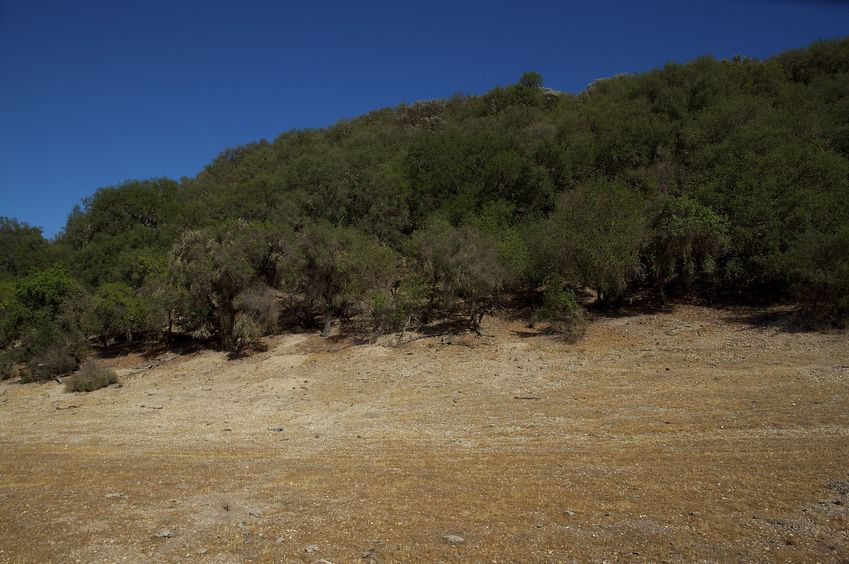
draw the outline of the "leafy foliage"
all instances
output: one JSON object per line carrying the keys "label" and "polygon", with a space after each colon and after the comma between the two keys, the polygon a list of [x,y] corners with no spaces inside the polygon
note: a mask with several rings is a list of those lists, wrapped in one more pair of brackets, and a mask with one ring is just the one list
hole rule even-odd
{"label": "leafy foliage", "polygon": [[700,58],[643,73],[597,80],[578,96],[544,88],[541,75],[529,71],[515,83],[477,96],[458,95],[378,110],[324,129],[287,131],[274,139],[226,149],[194,178],[133,181],[99,190],[72,211],[62,234],[47,242],[38,229],[8,218],[0,218],[0,342],[6,365],[28,364],[25,377],[47,377],[80,364],[92,339],[170,338],[173,332],[212,333],[228,350],[241,351],[279,328],[279,311],[297,311],[300,326],[323,324],[326,335],[333,322],[365,313],[374,331],[394,331],[462,311],[474,331],[505,290],[541,305],[538,317],[577,328],[581,310],[569,291],[587,286],[595,290],[601,307],[615,307],[634,289],[651,290],[660,302],[682,295],[741,300],[795,300],[811,325],[842,326],[849,318],[846,260],[849,216],[849,39],[819,43],[766,60]]}
{"label": "leafy foliage", "polygon": [[560,334],[568,342],[576,342],[584,334],[586,326],[586,319],[583,310],[578,303],[574,290],[566,287],[566,282],[560,275],[552,274],[546,277],[543,284],[543,297],[541,306],[534,313],[534,321],[544,321],[550,323],[550,330]]}
{"label": "leafy foliage", "polygon": [[482,318],[491,306],[504,281],[504,271],[498,259],[498,250],[495,240],[468,226],[456,227],[441,221],[437,221],[413,234],[411,245],[416,268],[428,285],[430,304],[444,310],[449,308],[457,299],[461,300],[473,330],[479,333]]}
{"label": "leafy foliage", "polygon": [[600,303],[606,306],[616,303],[632,282],[640,278],[643,272],[640,254],[647,237],[645,202],[642,197],[619,182],[593,181],[583,187],[563,194],[545,235],[545,241],[540,241],[539,246],[560,274],[568,279],[596,289]]}
{"label": "leafy foliage", "polygon": [[722,250],[727,243],[727,222],[719,214],[691,199],[683,196],[667,198],[663,203],[653,222],[652,263],[662,300],[666,302],[666,285],[677,277],[681,277],[689,290],[696,276],[700,274],[711,276],[715,274],[717,261]]}
{"label": "leafy foliage", "polygon": [[33,227],[11,218],[0,217],[0,272],[6,273],[12,276],[22,276],[32,270],[46,267],[50,260],[51,252],[48,242],[43,236],[40,228]]}

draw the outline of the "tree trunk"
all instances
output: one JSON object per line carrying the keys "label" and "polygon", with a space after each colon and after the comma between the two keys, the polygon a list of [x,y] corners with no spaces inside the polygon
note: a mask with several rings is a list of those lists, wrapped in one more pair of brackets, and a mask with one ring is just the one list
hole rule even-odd
{"label": "tree trunk", "polygon": [[323,319],[324,321],[324,325],[321,333],[321,337],[328,337],[330,333],[334,316],[334,309],[332,303],[330,299],[326,299],[325,303]]}
{"label": "tree trunk", "polygon": [[481,328],[482,320],[486,312],[486,308],[475,303],[471,308],[471,329],[475,332],[477,336],[482,336]]}
{"label": "tree trunk", "polygon": [[220,337],[221,341],[223,347],[228,348],[232,346],[233,342],[233,330],[235,319],[235,311],[230,302],[224,299],[218,309]]}
{"label": "tree trunk", "polygon": [[328,337],[331,331],[333,318],[330,314],[325,314],[324,319],[324,325],[321,333],[321,337]]}

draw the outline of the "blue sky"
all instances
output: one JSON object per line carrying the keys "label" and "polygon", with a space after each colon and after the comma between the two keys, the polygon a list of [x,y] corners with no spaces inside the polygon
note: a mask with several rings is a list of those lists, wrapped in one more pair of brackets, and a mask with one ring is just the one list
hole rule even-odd
{"label": "blue sky", "polygon": [[812,41],[849,35],[849,2],[770,0],[698,2],[568,2],[518,1],[338,2],[130,0],[72,1],[0,0],[0,213],[42,227],[50,237],[61,229],[72,206],[97,189],[133,178],[193,176],[223,148],[275,136],[291,128],[321,127],[377,108],[457,93],[481,93],[496,85],[513,83],[525,70],[537,70],[550,88],[578,92],[596,77],[647,70],[669,61],[683,62],[704,53],[720,57],[742,54],[762,58]]}

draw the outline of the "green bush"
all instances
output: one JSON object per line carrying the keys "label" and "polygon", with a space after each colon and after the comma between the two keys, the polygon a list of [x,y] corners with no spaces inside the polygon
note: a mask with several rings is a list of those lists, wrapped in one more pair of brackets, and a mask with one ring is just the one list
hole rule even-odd
{"label": "green bush", "polygon": [[623,183],[596,179],[578,189],[562,194],[558,206],[548,224],[548,232],[537,248],[547,262],[548,270],[561,274],[576,286],[589,286],[597,291],[599,304],[605,307],[616,306],[631,284],[642,278],[643,268],[641,254],[648,230],[644,198]]}
{"label": "green bush", "polygon": [[422,313],[428,305],[428,287],[420,277],[408,277],[398,282],[397,286],[391,291],[383,289],[375,289],[369,294],[367,301],[369,306],[368,313],[374,329],[377,333],[382,333],[405,330],[418,323]]}
{"label": "green bush", "polygon": [[470,322],[470,328],[479,334],[482,318],[492,307],[498,293],[504,285],[505,275],[504,269],[499,261],[497,243],[495,239],[469,226],[455,227],[444,221],[435,221],[412,235],[410,244],[418,272],[427,283],[430,309],[448,311],[460,299]]}
{"label": "green bush", "polygon": [[118,383],[118,378],[116,374],[112,369],[102,366],[93,359],[89,359],[81,366],[80,370],[68,379],[65,383],[65,388],[66,392],[90,392]]}
{"label": "green bush", "polygon": [[576,295],[572,289],[566,288],[564,279],[557,275],[550,275],[545,278],[543,290],[543,299],[542,304],[534,314],[534,321],[545,321],[550,323],[549,330],[562,336],[567,342],[574,343],[584,335],[586,328],[586,318],[583,310],[577,301]]}
{"label": "green bush", "polygon": [[809,233],[798,241],[789,254],[796,293],[801,305],[800,310],[803,324],[809,328],[845,328],[849,323],[849,225],[833,234],[819,234]]}
{"label": "green bush", "polygon": [[123,283],[104,283],[96,290],[92,305],[87,313],[91,327],[104,343],[111,339],[122,339],[132,343],[134,333],[143,332],[146,313],[143,301],[132,288]]}

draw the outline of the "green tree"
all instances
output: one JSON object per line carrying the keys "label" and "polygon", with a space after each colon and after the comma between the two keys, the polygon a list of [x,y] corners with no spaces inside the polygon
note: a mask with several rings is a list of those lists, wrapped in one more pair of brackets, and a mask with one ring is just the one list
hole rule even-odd
{"label": "green tree", "polygon": [[431,307],[445,309],[453,307],[455,301],[460,299],[470,322],[470,328],[480,335],[482,318],[492,307],[505,278],[504,270],[499,261],[497,241],[468,226],[454,227],[445,222],[435,221],[412,235],[411,248],[418,270],[429,285]]}
{"label": "green tree", "polygon": [[677,277],[682,278],[687,290],[691,289],[694,278],[699,274],[714,275],[716,268],[717,260],[727,238],[727,221],[712,210],[685,196],[666,198],[652,224],[652,267],[663,304],[668,300],[666,290],[668,283]]}
{"label": "green tree", "polygon": [[17,356],[18,360],[26,361],[28,365],[27,379],[40,379],[47,378],[73,370],[84,360],[88,352],[86,338],[89,328],[86,324],[86,312],[91,308],[90,297],[84,289],[59,266],[42,271],[34,271],[16,282],[15,299],[19,305],[12,308],[19,324],[11,338],[20,343]]}
{"label": "green tree", "polygon": [[846,327],[849,322],[849,225],[845,225],[835,233],[808,233],[797,241],[791,250],[788,257],[796,294],[802,305],[801,312],[805,323],[813,327]]}
{"label": "green tree", "polygon": [[[237,341],[236,323],[241,295],[254,287],[273,280],[276,275],[276,244],[274,234],[263,224],[237,220],[227,222],[221,226],[205,230],[184,232],[171,251],[170,266],[175,281],[186,295],[183,321],[190,327],[208,323],[217,335],[222,346],[231,350],[241,346]],[[245,334],[245,323],[240,328]]]}
{"label": "green tree", "polygon": [[573,283],[594,288],[598,296],[598,303],[605,307],[616,305],[630,284],[643,274],[641,254],[647,238],[648,230],[645,200],[622,183],[598,180],[589,183],[579,189],[563,194],[545,232],[540,233],[545,237],[536,246],[552,269]]}
{"label": "green tree", "polygon": [[7,217],[0,217],[0,272],[4,272],[14,276],[21,276],[33,269],[44,268],[49,264],[51,251],[47,240],[43,237],[41,229]]}
{"label": "green tree", "polygon": [[539,88],[543,86],[543,79],[541,74],[531,71],[523,73],[519,80],[518,85],[528,88]]}
{"label": "green tree", "polygon": [[120,338],[132,343],[133,335],[144,331],[146,315],[145,304],[141,297],[131,288],[127,284],[119,283],[105,283],[98,287],[93,297],[93,303],[90,313],[90,323],[104,344],[111,338]]}
{"label": "green tree", "polygon": [[322,336],[328,336],[334,319],[346,314],[357,302],[364,299],[371,290],[390,287],[394,272],[395,254],[388,248],[382,245],[372,236],[365,235],[353,228],[338,228],[325,223],[318,223],[306,227],[298,236],[296,257],[297,271],[293,288],[305,295],[312,309],[317,309],[323,320]]}

